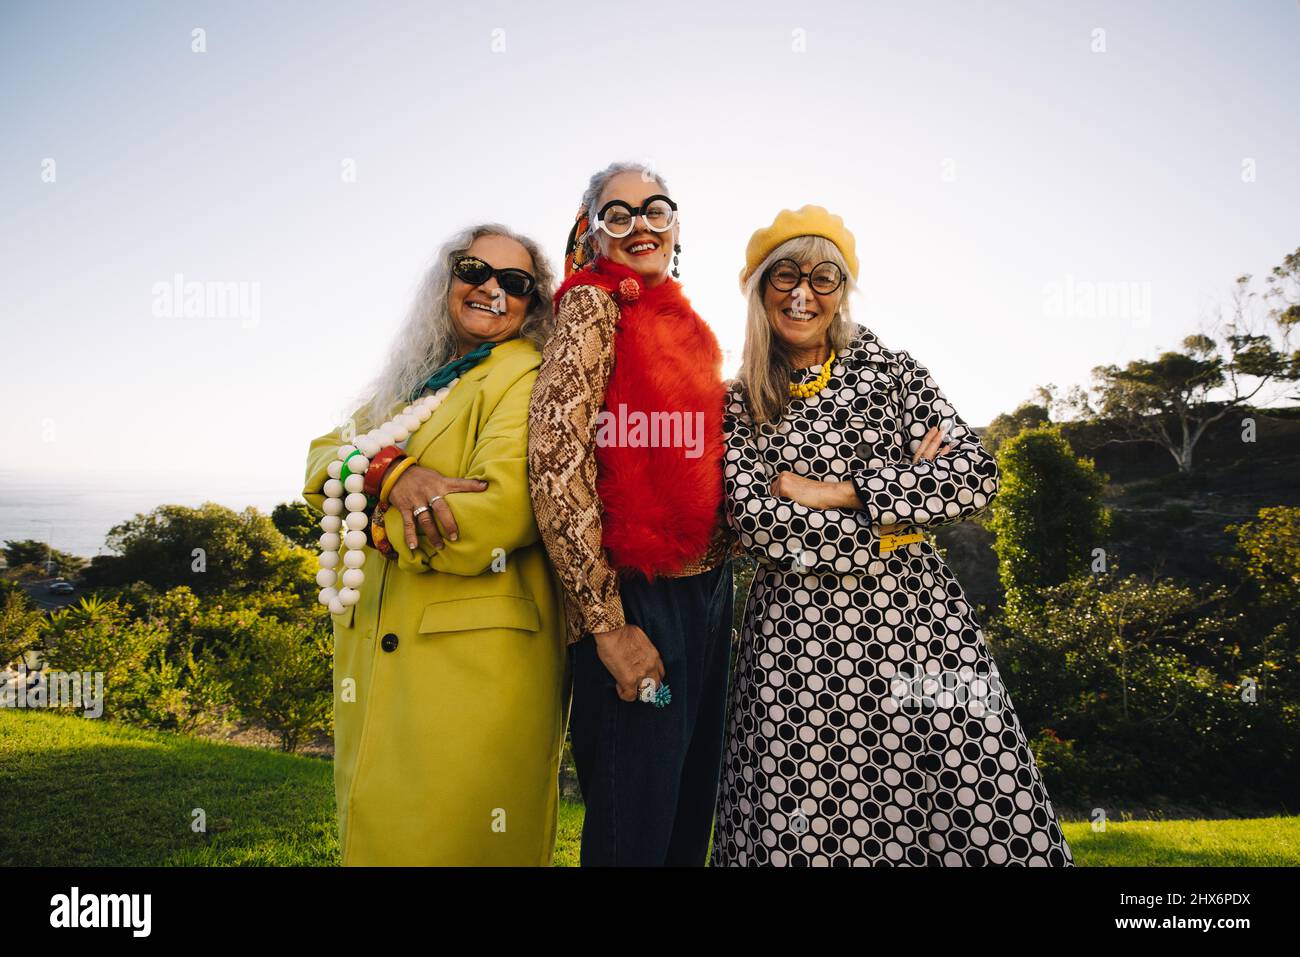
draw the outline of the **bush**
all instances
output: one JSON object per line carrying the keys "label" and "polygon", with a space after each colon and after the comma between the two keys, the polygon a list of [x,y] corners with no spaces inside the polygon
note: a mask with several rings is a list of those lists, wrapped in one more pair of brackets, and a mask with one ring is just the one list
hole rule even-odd
{"label": "bush", "polygon": [[1261,598],[1269,604],[1293,609],[1300,605],[1300,508],[1292,507],[1260,508],[1253,521],[1227,526],[1226,531],[1236,536],[1239,554],[1228,560],[1228,564],[1239,571],[1257,590]]}
{"label": "bush", "polygon": [[153,704],[150,700],[156,681],[149,676],[150,666],[165,650],[167,633],[156,624],[132,620],[129,609],[116,599],[106,600],[91,596],[51,614],[45,636],[45,667],[53,671],[103,673],[104,715],[133,723],[147,723]]}
{"label": "bush", "polygon": [[1161,512],[1155,516],[1156,523],[1161,527],[1169,530],[1186,528],[1194,522],[1194,513],[1189,506],[1179,503],[1172,503],[1166,505]]}
{"label": "bush", "polygon": [[261,722],[278,737],[282,751],[294,752],[307,735],[328,731],[332,725],[333,685],[331,644],[311,629],[272,618],[259,618],[252,623],[228,658],[224,671],[240,713]]}
{"label": "bush", "polygon": [[1048,784],[1048,792],[1055,795],[1086,796],[1093,790],[1094,774],[1082,750],[1076,747],[1076,741],[1061,739],[1053,728],[1043,728],[1029,743],[1041,775]]}
{"label": "bush", "polygon": [[157,660],[141,674],[136,684],[140,702],[129,717],[134,725],[191,734],[202,722],[223,721],[223,708],[231,703],[229,683],[218,666],[209,661],[195,660],[191,655],[181,664],[173,663],[161,651]]}
{"label": "bush", "polygon": [[995,533],[1000,575],[1010,615],[1033,612],[1041,590],[1088,572],[1093,548],[1099,547],[1108,525],[1108,517],[1100,502],[1104,481],[1088,459],[1077,458],[1057,427],[1029,428],[1003,443],[997,456],[1001,484],[987,527]]}
{"label": "bush", "polygon": [[989,643],[1028,736],[1045,744],[1045,762],[1077,804],[1116,796],[1126,798],[1171,794],[1239,800],[1244,780],[1252,797],[1286,801],[1300,786],[1296,744],[1300,739],[1300,713],[1285,684],[1268,684],[1285,657],[1271,633],[1259,634],[1233,605],[1227,588],[1205,593],[1172,583],[1098,575],[1071,581],[1043,592],[1040,615],[993,619],[989,624]]}
{"label": "bush", "polygon": [[0,670],[4,670],[8,665],[22,660],[28,651],[39,649],[41,630],[45,616],[40,610],[34,608],[22,589],[6,582],[0,589]]}

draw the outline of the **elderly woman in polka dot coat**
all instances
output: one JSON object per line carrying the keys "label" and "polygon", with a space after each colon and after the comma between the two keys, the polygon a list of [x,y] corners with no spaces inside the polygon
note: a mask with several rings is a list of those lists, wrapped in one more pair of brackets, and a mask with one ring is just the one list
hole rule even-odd
{"label": "elderly woman in polka dot coat", "polygon": [[715,865],[863,866],[1072,865],[1073,859],[1023,732],[962,588],[923,535],[925,529],[962,520],[987,506],[999,488],[997,463],[947,401],[926,368],[906,352],[884,348],[869,329],[850,320],[847,299],[858,269],[852,236],[839,218],[819,206],[784,212],[751,239],[741,280],[750,307],[742,370],[727,396],[724,482],[730,523],[758,566],[745,610],[740,655],[732,685],[712,860]]}

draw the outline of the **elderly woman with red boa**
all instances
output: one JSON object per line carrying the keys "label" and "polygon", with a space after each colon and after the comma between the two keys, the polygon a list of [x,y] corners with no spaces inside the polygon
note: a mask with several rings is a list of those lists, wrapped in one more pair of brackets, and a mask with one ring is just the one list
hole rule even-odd
{"label": "elderly woman with red boa", "polygon": [[675,278],[680,247],[676,204],[661,176],[636,164],[615,164],[592,177],[569,237],[565,280],[556,294],[557,331],[544,350],[529,415],[529,479],[538,529],[564,590],[573,685],[570,725],[573,753],[586,809],[580,858],[583,865],[703,865],[707,850],[720,767],[732,617],[732,573],[722,503],[723,408],[722,355],[714,335],[692,308]]}

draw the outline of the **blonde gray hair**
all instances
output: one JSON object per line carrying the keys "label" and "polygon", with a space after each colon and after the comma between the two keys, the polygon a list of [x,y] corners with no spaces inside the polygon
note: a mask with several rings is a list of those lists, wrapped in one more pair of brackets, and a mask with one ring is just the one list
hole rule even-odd
{"label": "blonde gray hair", "polygon": [[768,254],[744,285],[744,293],[747,304],[747,328],[741,366],[737,379],[744,391],[751,419],[757,425],[778,421],[784,414],[790,400],[788,388],[794,367],[779,338],[774,334],[764,301],[764,279],[769,268],[778,260],[788,258],[800,262],[819,262],[828,260],[837,264],[846,278],[839,307],[827,330],[829,347],[841,356],[853,337],[854,325],[850,315],[849,295],[857,288],[844,259],[834,242],[819,236],[799,236],[782,243]]}

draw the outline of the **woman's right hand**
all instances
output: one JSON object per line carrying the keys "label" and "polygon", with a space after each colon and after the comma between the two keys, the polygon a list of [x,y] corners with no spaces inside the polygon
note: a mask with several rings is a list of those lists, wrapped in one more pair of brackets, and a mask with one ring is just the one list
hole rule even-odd
{"label": "woman's right hand", "polygon": [[940,444],[947,436],[947,431],[941,432],[938,427],[931,427],[924,436],[913,457],[913,465],[923,460],[932,460],[936,457],[952,450],[954,446],[950,444],[944,445],[941,449]]}
{"label": "woman's right hand", "polygon": [[[953,445],[949,444],[940,447],[940,443],[946,438],[946,432],[941,432],[938,427],[931,427],[924,436],[913,457],[912,463],[915,464],[923,460],[932,460],[939,455],[945,454],[953,449]],[[879,532],[882,535],[898,533],[907,526],[904,522],[880,527]]]}
{"label": "woman's right hand", "polygon": [[[482,480],[448,477],[431,468],[416,465],[409,468],[400,476],[389,494],[390,507],[398,509],[402,517],[407,545],[413,553],[418,546],[417,529],[422,530],[436,550],[443,545],[442,531],[453,541],[457,540],[460,531],[445,497],[451,493],[485,491],[488,482]],[[416,518],[413,513],[417,507],[428,504],[435,496],[442,496]]]}
{"label": "woman's right hand", "polygon": [[658,685],[663,683],[665,672],[659,653],[646,634],[638,625],[626,624],[620,628],[594,634],[598,656],[615,681],[618,695],[623,701],[632,702],[637,701],[640,684],[645,677],[652,677]]}

